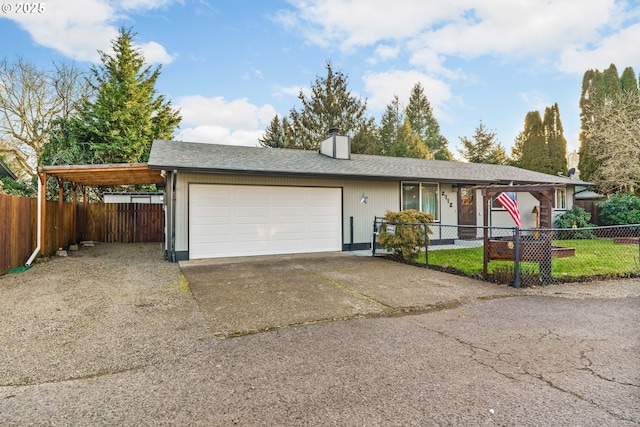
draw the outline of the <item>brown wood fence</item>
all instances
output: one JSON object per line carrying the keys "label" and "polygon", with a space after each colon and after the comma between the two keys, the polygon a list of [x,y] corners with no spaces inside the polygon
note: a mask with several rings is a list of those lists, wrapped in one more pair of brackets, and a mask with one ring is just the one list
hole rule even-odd
{"label": "brown wood fence", "polygon": [[162,242],[164,238],[164,212],[162,204],[118,203],[109,204],[93,203],[85,206],[80,204],[78,223],[83,222],[81,230],[81,240],[90,240],[104,242],[134,243],[139,242]]}
{"label": "brown wood fence", "polygon": [[[68,248],[70,244],[86,240],[102,242],[120,242],[124,243],[145,242],[162,242],[164,238],[164,213],[162,204],[103,204],[99,203],[77,204],[75,212],[73,203],[62,203],[62,241],[58,242],[59,206],[58,201],[46,201],[44,247],[43,251],[45,256],[52,256],[59,247]],[[37,214],[37,199],[0,194],[0,276],[13,268],[24,265],[36,246]],[[74,212],[76,229],[74,229]]]}
{"label": "brown wood fence", "polygon": [[596,225],[601,225],[599,218],[599,209],[596,201],[588,200],[575,200],[575,204],[583,208],[583,209],[591,214],[590,222]]}

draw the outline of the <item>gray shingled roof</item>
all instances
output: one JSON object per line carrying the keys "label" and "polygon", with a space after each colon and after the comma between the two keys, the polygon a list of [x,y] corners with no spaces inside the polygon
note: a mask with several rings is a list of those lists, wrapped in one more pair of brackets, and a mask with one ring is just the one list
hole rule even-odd
{"label": "gray shingled roof", "polygon": [[6,164],[0,158],[0,177],[9,177],[14,180],[18,180],[16,176]]}
{"label": "gray shingled roof", "polygon": [[382,180],[429,180],[442,182],[473,183],[553,183],[575,185],[589,185],[582,181],[507,166],[446,161],[353,154],[350,160],[334,159],[313,151],[267,148],[156,140],[152,144],[148,165],[152,169],[245,174],[304,176],[319,177],[364,178]]}

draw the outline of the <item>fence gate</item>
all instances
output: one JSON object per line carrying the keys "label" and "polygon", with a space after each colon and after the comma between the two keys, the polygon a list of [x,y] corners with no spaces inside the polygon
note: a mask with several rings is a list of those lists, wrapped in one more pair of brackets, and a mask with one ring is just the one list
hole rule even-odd
{"label": "fence gate", "polygon": [[115,204],[105,204],[105,220],[104,227],[105,231],[104,242],[111,243],[159,242],[163,240],[164,224],[164,218],[162,204],[117,203]]}
{"label": "fence gate", "polygon": [[107,204],[97,203],[87,205],[83,213],[81,240],[91,240],[112,243],[127,243],[160,242],[164,241],[164,212],[162,204],[122,203],[111,203]]}

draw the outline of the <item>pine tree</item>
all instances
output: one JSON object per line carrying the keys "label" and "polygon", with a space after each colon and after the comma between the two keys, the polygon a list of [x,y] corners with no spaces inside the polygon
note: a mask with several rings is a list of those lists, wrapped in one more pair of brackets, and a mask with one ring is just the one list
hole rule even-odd
{"label": "pine tree", "polygon": [[390,156],[394,149],[394,145],[397,145],[398,139],[399,131],[404,122],[404,114],[402,110],[398,96],[394,94],[394,97],[390,104],[387,105],[381,119],[379,130],[379,137],[381,148],[381,155]]}
{"label": "pine tree", "polygon": [[539,171],[545,168],[548,162],[548,156],[545,141],[544,129],[542,119],[538,111],[530,111],[525,117],[524,129],[522,133],[523,140],[522,147],[522,153],[521,160],[522,168],[530,170]]}
{"label": "pine tree", "polygon": [[285,128],[284,124],[280,119],[280,117],[276,114],[268,126],[265,130],[263,137],[258,139],[260,145],[264,147],[277,148],[285,148],[286,144],[286,139]]}
{"label": "pine tree", "polygon": [[366,102],[351,94],[347,87],[348,77],[340,71],[334,72],[331,62],[327,60],[326,67],[327,72],[326,77],[317,77],[311,88],[311,95],[307,96],[301,90],[298,97],[302,104],[301,110],[291,109],[289,116],[288,137],[292,142],[293,147],[306,150],[317,150],[320,142],[326,138],[329,129],[338,128],[342,134],[355,138],[358,134],[370,132],[366,128],[372,122],[366,116]]}
{"label": "pine tree", "polygon": [[556,102],[552,107],[548,107],[545,111],[545,117],[543,122],[547,144],[548,156],[548,166],[547,173],[556,174],[559,172],[566,173],[567,169],[567,162],[566,158],[567,150],[567,142],[563,132],[563,127],[560,118],[560,114],[558,105]]}
{"label": "pine tree", "polygon": [[580,104],[581,131],[580,136],[579,163],[580,178],[588,181],[593,180],[602,175],[597,171],[608,160],[602,157],[602,153],[609,150],[597,149],[605,143],[600,132],[592,132],[593,124],[601,119],[600,115],[606,102],[623,98],[623,94],[629,92],[638,93],[638,84],[633,70],[630,66],[624,69],[622,76],[619,76],[615,64],[611,64],[603,73],[598,70],[587,70],[583,77]]}
{"label": "pine tree", "polygon": [[523,149],[526,139],[526,134],[523,129],[516,137],[513,145],[511,151],[511,155],[508,163],[512,166],[523,168],[522,163]]}
{"label": "pine tree", "polygon": [[639,90],[638,85],[638,81],[636,78],[635,73],[632,67],[628,67],[624,69],[624,70],[620,78],[620,84],[622,92],[629,92],[638,93]]}
{"label": "pine tree", "polygon": [[[160,75],[160,66],[153,69],[145,64],[144,56],[134,47],[133,42],[135,35],[130,29],[121,28],[118,37],[112,42],[113,54],[99,52],[102,64],[91,68],[92,79],[90,83],[96,93],[95,98],[85,103],[77,116],[60,126],[59,145],[66,145],[67,151],[83,157],[74,159],[76,163],[118,163],[147,162],[153,139],[172,139],[181,120],[179,112],[171,107],[171,102],[162,95],[158,95],[155,85]],[[81,147],[72,147],[77,143]]]}
{"label": "pine tree", "polygon": [[440,134],[440,128],[438,122],[434,117],[431,105],[425,94],[422,85],[418,81],[413,88],[405,112],[413,130],[423,141],[431,152],[435,159],[442,160],[451,160],[453,157],[447,146],[448,142],[446,138]]}
{"label": "pine tree", "polygon": [[407,116],[403,124],[399,129],[398,134],[398,142],[394,146],[391,155],[395,157],[409,157],[423,159],[433,159],[433,157],[425,143],[420,137],[412,128],[411,124]]}
{"label": "pine tree", "polygon": [[471,163],[506,164],[507,160],[506,152],[500,143],[496,139],[496,132],[488,130],[481,120],[479,126],[475,128],[475,133],[472,139],[465,137],[459,137],[464,149],[458,150],[465,160]]}
{"label": "pine tree", "polygon": [[382,146],[380,140],[377,126],[373,117],[369,117],[362,125],[356,134],[351,138],[351,150],[353,154],[382,155]]}

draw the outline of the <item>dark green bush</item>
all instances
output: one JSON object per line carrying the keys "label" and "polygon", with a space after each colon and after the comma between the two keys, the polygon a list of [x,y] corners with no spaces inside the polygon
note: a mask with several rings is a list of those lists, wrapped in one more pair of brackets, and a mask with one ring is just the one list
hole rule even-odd
{"label": "dark green bush", "polygon": [[[407,261],[412,261],[423,254],[423,249],[428,238],[425,234],[425,227],[427,234],[431,232],[430,228],[422,224],[434,223],[434,215],[410,209],[398,212],[387,211],[384,218],[386,224],[381,228],[379,240],[380,244],[388,251],[400,256]],[[391,234],[387,230],[388,225],[395,225],[395,233]]]}
{"label": "dark green bush", "polygon": [[573,205],[572,208],[555,219],[554,225],[556,228],[567,229],[572,229],[565,231],[559,231],[557,237],[559,239],[565,240],[572,239],[591,239],[595,238],[593,231],[589,229],[595,226],[589,222],[591,215],[578,205]]}
{"label": "dark green bush", "polygon": [[37,182],[33,185],[28,185],[19,181],[15,181],[8,177],[0,177],[0,193],[12,195],[16,196],[29,197],[34,197],[37,193]]}
{"label": "dark green bush", "polygon": [[640,198],[631,193],[620,193],[611,196],[605,201],[598,203],[599,211],[599,218],[603,225],[617,225],[636,224],[640,223]]}

